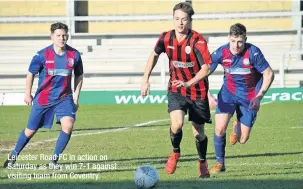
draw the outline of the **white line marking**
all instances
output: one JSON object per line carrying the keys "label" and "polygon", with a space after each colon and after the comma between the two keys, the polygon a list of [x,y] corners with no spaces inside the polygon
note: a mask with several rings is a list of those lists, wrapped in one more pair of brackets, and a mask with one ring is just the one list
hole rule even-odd
{"label": "white line marking", "polygon": [[171,119],[162,119],[158,120],[154,120],[142,123],[140,123],[133,126],[137,127],[144,126],[155,123],[168,121]]}
{"label": "white line marking", "polygon": [[273,166],[278,165],[286,165],[293,164],[291,165],[296,164],[303,164],[303,162],[299,161],[297,162],[271,162],[255,163],[235,163],[225,164],[228,166],[254,166],[269,165]]}
{"label": "white line marking", "polygon": [[[97,132],[91,132],[75,134],[72,134],[71,137],[84,136],[100,134],[112,132],[118,132],[122,131],[127,130],[130,128],[137,127],[145,126],[151,124],[168,121],[171,119],[160,119],[158,120],[154,120],[146,122],[136,124],[133,126],[126,127],[115,129],[109,129]],[[57,141],[58,138],[53,138],[51,139],[38,141],[30,143],[24,148],[27,148],[43,144],[47,142],[52,142]],[[10,151],[14,148],[13,147],[9,149],[0,148],[0,152],[5,152]],[[266,103],[261,103],[261,105],[265,105],[266,104],[273,103],[271,102],[264,102]],[[216,110],[212,110],[211,113],[214,113],[215,111]]]}

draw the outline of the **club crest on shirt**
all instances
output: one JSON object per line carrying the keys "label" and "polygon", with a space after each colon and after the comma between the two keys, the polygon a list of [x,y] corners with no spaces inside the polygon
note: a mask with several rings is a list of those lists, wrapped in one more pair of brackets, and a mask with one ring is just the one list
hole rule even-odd
{"label": "club crest on shirt", "polygon": [[74,63],[74,60],[72,58],[68,58],[67,62],[70,67],[73,67]]}
{"label": "club crest on shirt", "polygon": [[190,46],[186,46],[185,48],[185,52],[188,54],[190,54],[191,50],[191,47]]}
{"label": "club crest on shirt", "polygon": [[246,58],[243,60],[243,64],[247,66],[251,63],[250,62],[249,59]]}

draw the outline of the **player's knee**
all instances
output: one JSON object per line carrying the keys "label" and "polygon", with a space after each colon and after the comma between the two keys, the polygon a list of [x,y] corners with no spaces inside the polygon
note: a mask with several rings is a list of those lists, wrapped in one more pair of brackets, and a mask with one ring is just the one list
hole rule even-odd
{"label": "player's knee", "polygon": [[74,119],[69,117],[65,117],[67,118],[63,118],[59,121],[61,122],[62,131],[64,131],[64,132],[69,134],[70,133],[72,132],[74,121]]}
{"label": "player's knee", "polygon": [[199,133],[199,134],[195,136],[196,140],[200,142],[204,140],[206,137],[205,133],[203,132]]}
{"label": "player's knee", "polygon": [[72,132],[73,127],[73,123],[68,123],[63,126],[62,124],[62,131],[64,131],[64,132],[69,134],[70,133]]}
{"label": "player's knee", "polygon": [[27,137],[32,137],[37,131],[38,130],[33,130],[26,128],[25,128],[24,132]]}
{"label": "player's knee", "polygon": [[182,128],[183,127],[183,123],[180,121],[181,122],[177,121],[176,122],[172,122],[171,127],[172,132],[175,133],[179,132]]}
{"label": "player's knee", "polygon": [[175,134],[181,132],[182,131],[182,127],[171,127],[172,134],[173,133]]}
{"label": "player's knee", "polygon": [[215,134],[218,136],[222,136],[226,134],[226,129],[219,127],[221,128],[216,128],[215,130]]}

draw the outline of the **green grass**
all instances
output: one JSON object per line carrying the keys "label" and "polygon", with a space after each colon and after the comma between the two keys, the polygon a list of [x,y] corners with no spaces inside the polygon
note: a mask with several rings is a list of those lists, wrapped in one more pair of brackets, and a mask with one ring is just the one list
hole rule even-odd
{"label": "green grass", "polygon": [[[251,189],[303,188],[303,150],[302,146],[303,122],[303,102],[294,103],[280,103],[264,105],[261,109],[248,142],[244,145],[237,144],[233,146],[227,144],[226,153],[227,172],[212,177],[208,179],[197,179],[197,154],[190,124],[186,121],[181,145],[182,155],[175,174],[167,175],[163,170],[167,157],[171,150],[169,135],[169,121],[163,121],[136,128],[135,124],[162,119],[168,119],[167,105],[134,105],[82,106],[78,113],[73,135],[64,153],[75,156],[89,154],[103,157],[107,156],[108,160],[61,160],[62,165],[71,164],[78,165],[76,170],[63,169],[62,171],[44,170],[24,170],[0,169],[0,188],[54,188],[58,189],[65,188],[135,188],[133,181],[134,169],[141,165],[149,164],[157,168],[160,175],[160,181],[156,188],[189,188],[193,189],[204,188],[247,188]],[[4,162],[10,150],[14,145],[21,130],[26,126],[29,111],[29,107],[0,107],[0,162]],[[38,155],[42,154],[51,155],[60,129],[55,124],[51,130],[41,129],[32,139],[21,155]],[[33,176],[34,172],[48,174],[56,173],[68,176],[71,172],[80,173],[94,173],[99,175],[99,180],[87,179],[56,179],[52,178],[46,179],[9,179],[7,174],[14,173],[30,174]],[[213,139],[214,125],[206,125],[206,132],[209,138],[208,153],[209,168],[215,163],[215,157],[213,145]],[[79,167],[83,164],[97,165],[116,164],[118,169],[101,170]],[[44,165],[49,162],[44,160],[28,161],[23,160],[17,162],[22,164],[26,163]],[[49,142],[40,142],[44,140],[52,140]]]}

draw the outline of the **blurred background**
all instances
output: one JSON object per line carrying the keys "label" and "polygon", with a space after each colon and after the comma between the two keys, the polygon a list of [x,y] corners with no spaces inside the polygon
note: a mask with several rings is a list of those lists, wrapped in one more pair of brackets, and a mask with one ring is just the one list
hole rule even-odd
{"label": "blurred background", "polygon": [[[68,43],[81,52],[84,65],[85,79],[83,90],[139,90],[142,77],[146,62],[160,34],[173,28],[172,19],[172,8],[181,0],[167,1],[125,1],[89,0],[85,1],[67,0],[48,1],[44,0],[36,1],[18,1],[0,0],[0,92],[25,92],[25,77],[30,61],[37,51],[51,44],[50,35],[50,25],[58,21],[66,23],[70,29],[70,38]],[[194,19],[192,23],[192,29],[198,31],[206,38],[211,52],[227,42],[227,37],[230,25],[239,22],[245,25],[248,31],[248,42],[255,44],[260,48],[276,73],[276,77],[272,87],[276,88],[285,87],[299,87],[303,85],[302,36],[302,2],[298,0],[263,1],[201,0],[186,1],[191,3],[195,11]],[[166,89],[168,78],[168,58],[162,53],[151,77],[151,89]],[[217,90],[223,82],[221,67],[210,78],[210,87]],[[34,92],[37,86],[37,78],[34,84]]]}

